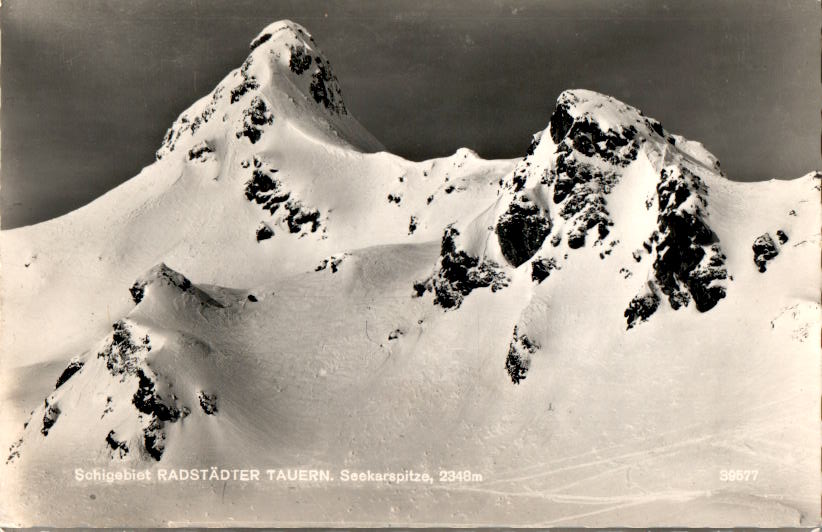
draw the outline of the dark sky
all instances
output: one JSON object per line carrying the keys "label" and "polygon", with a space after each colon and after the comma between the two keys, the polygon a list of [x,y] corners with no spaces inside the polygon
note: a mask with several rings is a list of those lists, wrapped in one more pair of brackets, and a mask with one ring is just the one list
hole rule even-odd
{"label": "dark sky", "polygon": [[615,95],[661,121],[666,128],[702,142],[719,157],[731,178],[742,180],[795,177],[819,167],[820,5],[818,0],[715,0],[363,1],[314,1],[4,0],[2,7],[2,192],[0,202],[3,229],[45,220],[81,206],[149,165],[165,132],[177,115],[246,58],[248,42],[269,22],[287,17],[306,26],[332,61],[350,111],[393,152],[415,160],[450,154],[461,145],[473,148],[486,158],[522,156],[532,133],[546,126],[557,95],[565,88],[587,88]]}

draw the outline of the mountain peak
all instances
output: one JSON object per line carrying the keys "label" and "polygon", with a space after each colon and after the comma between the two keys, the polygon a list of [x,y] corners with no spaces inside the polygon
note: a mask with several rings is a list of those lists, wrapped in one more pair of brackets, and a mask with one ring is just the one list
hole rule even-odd
{"label": "mountain peak", "polygon": [[350,115],[342,97],[342,90],[329,61],[319,48],[311,35],[300,25],[288,20],[281,20],[268,25],[250,43],[251,52],[241,66],[228,74],[209,95],[202,98],[181,114],[169,130],[157,155],[158,160],[179,148],[180,152],[192,154],[189,158],[201,155],[204,148],[213,147],[225,134],[223,123],[228,123],[237,139],[256,144],[270,127],[289,123],[310,138],[353,147],[363,151],[381,151],[383,146]]}
{"label": "mountain peak", "polygon": [[319,48],[311,35],[301,26],[289,20],[281,20],[268,25],[250,44],[251,53],[241,69],[241,73],[247,78],[259,80],[265,86],[265,80],[276,81],[276,74],[284,75],[304,93],[332,114],[343,115],[349,114],[343,101],[341,88],[331,68],[331,64]]}
{"label": "mountain peak", "polygon": [[[252,51],[276,36],[279,37],[287,36],[293,39],[299,39],[304,41],[313,43],[314,39],[304,27],[288,19],[283,19],[272,23],[265,27],[250,43],[250,48]],[[283,36],[279,36],[282,32]]]}

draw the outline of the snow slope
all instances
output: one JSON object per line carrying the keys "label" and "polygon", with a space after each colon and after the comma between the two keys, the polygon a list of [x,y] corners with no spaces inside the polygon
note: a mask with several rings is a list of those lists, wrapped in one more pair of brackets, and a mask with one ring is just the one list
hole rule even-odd
{"label": "snow slope", "polygon": [[[3,474],[8,522],[150,526],[166,524],[531,525],[800,525],[817,521],[819,509],[819,175],[759,183],[730,182],[705,147],[668,132],[656,121],[616,99],[581,89],[562,93],[549,123],[518,161],[484,161],[466,148],[447,158],[415,163],[384,152],[347,112],[327,60],[304,29],[289,21],[271,24],[253,42],[249,61],[178,118],[158,153],[158,160],[133,179],[78,211],[48,222],[1,233],[5,412],[7,435],[10,450]],[[229,468],[327,468],[334,478],[326,482],[76,482],[74,469]],[[437,479],[430,484],[345,483],[339,470],[427,471]],[[470,482],[438,482],[439,470],[472,471]],[[728,470],[756,471],[755,480],[728,481]],[[128,515],[111,511],[127,501]]]}

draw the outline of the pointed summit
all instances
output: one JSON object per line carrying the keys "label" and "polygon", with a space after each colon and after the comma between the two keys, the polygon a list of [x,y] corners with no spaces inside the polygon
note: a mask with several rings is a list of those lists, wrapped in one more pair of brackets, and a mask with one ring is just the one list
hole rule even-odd
{"label": "pointed summit", "polygon": [[333,114],[346,115],[348,111],[343,100],[340,85],[333,73],[330,62],[324,55],[310,34],[301,26],[289,20],[281,20],[268,25],[250,44],[251,54],[244,65],[246,73],[251,77],[264,80],[268,78],[267,74],[276,74],[285,75],[298,86],[303,94],[307,94],[318,104]]}
{"label": "pointed summit", "polygon": [[350,147],[366,152],[381,151],[384,147],[351,116],[343,100],[342,90],[329,61],[318,47],[311,35],[298,24],[287,20],[275,22],[266,27],[250,44],[251,52],[241,66],[225,77],[209,95],[202,98],[181,114],[168,131],[156,155],[158,160],[176,151],[201,155],[213,147],[217,140],[226,137],[226,127],[231,129],[231,134],[241,141],[257,143],[266,130],[287,125],[294,126],[310,138]]}

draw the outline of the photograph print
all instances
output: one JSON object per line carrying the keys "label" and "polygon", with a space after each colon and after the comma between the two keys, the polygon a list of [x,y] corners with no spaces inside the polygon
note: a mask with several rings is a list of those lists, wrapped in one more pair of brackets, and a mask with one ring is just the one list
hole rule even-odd
{"label": "photograph print", "polygon": [[567,527],[811,527],[820,522],[820,99],[819,0],[545,0],[235,1],[5,0],[2,6],[2,190],[0,194],[0,523],[4,526],[117,527]]}

